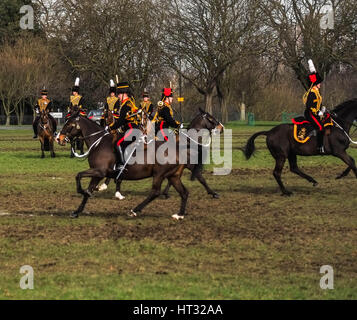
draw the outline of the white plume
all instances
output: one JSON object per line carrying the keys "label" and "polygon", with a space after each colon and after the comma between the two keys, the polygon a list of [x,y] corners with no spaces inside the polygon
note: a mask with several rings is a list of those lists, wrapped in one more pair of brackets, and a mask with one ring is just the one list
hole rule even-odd
{"label": "white plume", "polygon": [[119,83],[119,78],[117,74],[116,77],[116,82]]}
{"label": "white plume", "polygon": [[316,73],[316,69],[312,60],[310,58],[308,61],[310,73]]}
{"label": "white plume", "polygon": [[111,78],[110,83],[110,87],[115,87],[115,84],[113,80]]}
{"label": "white plume", "polygon": [[80,80],[80,79],[78,76],[75,81],[75,86],[79,86]]}

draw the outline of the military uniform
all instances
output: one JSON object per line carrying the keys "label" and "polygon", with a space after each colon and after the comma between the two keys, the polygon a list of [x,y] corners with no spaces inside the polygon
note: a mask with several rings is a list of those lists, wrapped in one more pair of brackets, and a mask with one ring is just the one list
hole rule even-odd
{"label": "military uniform", "polygon": [[[34,109],[37,115],[34,120],[33,125],[34,137],[32,138],[37,138],[37,133],[38,135],[37,128],[38,124],[40,120],[40,116],[39,114],[44,111],[52,112],[52,101],[50,100],[46,97],[46,98],[45,99],[41,98],[37,100],[37,104],[35,105]],[[54,133],[56,133],[57,129],[57,122],[50,114],[48,115],[53,127]],[[48,92],[45,89],[41,91],[41,95],[45,95],[47,96]]]}
{"label": "military uniform", "polygon": [[316,128],[318,132],[317,136],[318,142],[318,149],[320,153],[324,153],[323,139],[324,135],[324,130],[326,127],[333,126],[331,116],[322,106],[322,97],[317,86],[317,85],[323,81],[323,80],[317,72],[311,60],[309,60],[310,70],[310,74],[308,80],[310,85],[310,89],[305,93],[303,98],[303,102],[306,108],[304,114],[306,119]]}
{"label": "military uniform", "polygon": [[[155,131],[157,136],[162,137],[167,141],[168,139],[167,135],[165,134],[164,129],[168,129],[169,127],[178,128],[179,128],[181,124],[180,122],[175,120],[174,117],[173,111],[171,106],[168,102],[164,101],[166,102],[161,101],[159,104],[157,112],[154,119],[156,123],[155,126]],[[162,100],[166,100],[166,98],[174,96],[172,94],[172,89],[168,88],[164,88],[162,96]]]}
{"label": "military uniform", "polygon": [[[116,89],[114,85],[114,81],[113,83],[111,79],[111,84],[110,88],[109,93],[110,94],[106,99],[104,110],[100,122],[102,126],[106,126],[107,124],[106,122],[108,118],[108,114],[112,112],[114,119],[115,119],[119,117],[120,103],[119,99],[116,95]],[[114,95],[111,94],[114,93]]]}
{"label": "military uniform", "polygon": [[73,95],[73,93],[70,97],[70,104],[68,108],[68,113],[65,118],[69,118],[74,108],[78,108],[80,111],[80,115],[85,116],[86,116],[86,111],[84,107],[85,106],[85,102],[83,97],[79,94],[79,78],[77,77],[75,81],[75,85],[72,88],[72,93],[76,92],[77,94],[78,95]]}
{"label": "military uniform", "polygon": [[[146,101],[143,100],[140,104],[141,111],[142,110],[147,114],[150,120],[153,120],[153,117],[154,107],[151,101],[150,100]],[[146,92],[143,93],[143,98],[147,97],[148,98],[149,98],[149,94]]]}
{"label": "military uniform", "polygon": [[126,148],[129,145],[133,142],[131,139],[133,132],[133,130],[138,128],[139,116],[137,115],[138,109],[132,99],[132,91],[127,82],[123,82],[118,84],[117,89],[117,94],[126,93],[129,97],[122,101],[121,100],[120,109],[115,106],[113,112],[115,120],[114,123],[110,124],[109,127],[111,130],[115,130],[119,129],[120,132],[119,139],[116,143],[116,149],[118,157],[118,163],[122,165],[124,161],[123,155]]}

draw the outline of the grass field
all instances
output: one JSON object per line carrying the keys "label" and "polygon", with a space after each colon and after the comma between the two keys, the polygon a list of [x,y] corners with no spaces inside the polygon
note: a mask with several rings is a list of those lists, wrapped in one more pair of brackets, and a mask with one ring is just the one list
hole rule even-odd
{"label": "grass field", "polygon": [[[108,190],[90,199],[83,216],[76,220],[69,219],[69,214],[77,208],[82,198],[76,192],[74,177],[76,173],[87,168],[87,162],[69,158],[69,149],[56,146],[57,158],[40,159],[39,142],[32,140],[31,130],[0,130],[0,299],[357,299],[357,216],[356,179],[353,174],[342,180],[334,179],[346,167],[340,160],[330,157],[299,158],[300,167],[319,182],[319,186],[314,188],[307,182],[289,172],[288,167],[284,168],[283,181],[295,195],[287,198],[281,196],[272,174],[274,162],[266,148],[264,136],[257,139],[258,153],[248,162],[237,148],[242,147],[252,133],[270,128],[273,123],[258,123],[254,128],[238,123],[232,123],[228,127],[233,129],[233,170],[229,176],[212,176],[212,165],[206,167],[205,176],[210,186],[221,195],[219,199],[210,198],[199,183],[189,181],[189,171],[182,180],[190,192],[187,218],[179,223],[171,220],[171,215],[178,212],[179,196],[171,189],[169,200],[159,199],[148,206],[141,217],[133,220],[125,214],[145,197],[152,181],[123,182],[122,192],[127,198],[122,202],[114,198],[115,185],[111,184]],[[334,270],[334,290],[320,290],[320,267],[324,265],[331,265]],[[22,276],[19,271],[22,265],[31,265],[34,270],[34,290],[20,290],[19,283]],[[351,148],[348,153],[357,159],[357,148]]]}

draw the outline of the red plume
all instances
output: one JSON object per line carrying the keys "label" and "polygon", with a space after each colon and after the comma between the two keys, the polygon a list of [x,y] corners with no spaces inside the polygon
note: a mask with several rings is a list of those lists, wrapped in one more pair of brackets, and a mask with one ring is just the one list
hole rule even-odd
{"label": "red plume", "polygon": [[316,74],[311,74],[310,76],[309,74],[309,78],[311,82],[311,83],[315,83],[317,80]]}
{"label": "red plume", "polygon": [[172,93],[172,89],[170,88],[164,88],[164,96],[169,97]]}

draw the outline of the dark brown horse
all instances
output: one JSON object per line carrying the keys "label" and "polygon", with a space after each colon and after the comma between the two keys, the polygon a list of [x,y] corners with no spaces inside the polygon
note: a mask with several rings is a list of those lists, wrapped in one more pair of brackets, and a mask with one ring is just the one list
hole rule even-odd
{"label": "dark brown horse", "polygon": [[[276,165],[273,174],[283,194],[288,196],[293,193],[288,191],[283,184],[281,179],[281,175],[286,159],[288,159],[291,171],[310,182],[316,187],[318,183],[314,179],[300,170],[297,164],[297,155],[304,156],[313,156],[320,155],[317,150],[317,141],[316,137],[312,137],[307,143],[303,144],[296,142],[293,136],[293,124],[282,124],[275,127],[269,131],[259,132],[253,135],[248,141],[243,152],[248,160],[255,151],[255,146],[254,142],[257,137],[261,135],[267,136],[266,141],[268,149],[276,161]],[[325,155],[331,155],[339,158],[349,166],[341,175],[336,178],[341,178],[347,174],[351,169],[357,175],[357,170],[354,159],[346,153],[351,141],[349,134],[351,128],[354,122],[357,118],[357,98],[343,103],[335,108],[331,114],[337,125],[331,128],[331,134],[324,136]]]}
{"label": "dark brown horse", "polygon": [[[86,203],[96,188],[101,179],[106,178],[116,178],[118,173],[113,170],[116,160],[113,148],[113,139],[112,135],[104,131],[102,127],[82,116],[77,112],[72,115],[67,121],[57,139],[60,145],[65,145],[66,139],[70,139],[77,136],[82,135],[86,144],[89,149],[88,154],[88,161],[91,169],[78,173],[76,178],[77,186],[77,192],[83,195],[83,199],[81,205],[71,216],[77,218],[84,208]],[[155,164],[133,164],[128,166],[122,177],[123,180],[139,180],[151,177],[153,178],[152,190],[146,199],[131,211],[130,216],[135,217],[151,202],[161,194],[161,186],[164,179],[168,179],[172,184],[180,195],[181,199],[181,204],[179,213],[172,216],[175,220],[180,220],[184,218],[188,196],[188,191],[182,183],[181,178],[185,165],[179,162],[179,155],[182,151],[177,144],[176,149],[176,163],[170,164],[158,164],[156,157],[156,151],[164,142],[156,141],[154,158],[150,160]],[[81,179],[85,177],[90,177],[91,181],[87,190],[83,190],[81,184]],[[184,150],[189,160],[189,150]],[[145,149],[145,159],[148,160],[148,154]]]}
{"label": "dark brown horse", "polygon": [[40,119],[37,127],[39,140],[41,144],[41,158],[45,158],[45,151],[50,151],[51,155],[52,159],[53,158],[55,157],[54,146],[54,136],[53,126],[51,120],[49,116],[49,111],[47,110],[43,110],[40,114]]}
{"label": "dark brown horse", "polygon": [[[200,130],[204,128],[218,129],[217,132],[222,134],[224,126],[219,122],[211,115],[199,108],[199,114],[192,120],[187,129],[188,130],[193,129]],[[204,187],[208,194],[215,198],[219,198],[219,194],[211,189],[208,185],[202,173],[203,170],[197,170],[195,177]],[[126,199],[121,193],[121,185],[122,179],[118,179],[116,187],[116,192],[115,197],[121,200]],[[169,190],[172,185],[169,180],[162,194],[166,199],[169,198]],[[103,184],[98,187],[98,191],[103,191],[107,190],[110,179],[107,179]],[[185,167],[193,173],[193,170],[197,167],[192,164],[186,164]],[[147,128],[144,122],[143,127]],[[202,148],[199,144],[198,148]],[[191,175],[192,179],[195,176]]]}

